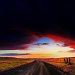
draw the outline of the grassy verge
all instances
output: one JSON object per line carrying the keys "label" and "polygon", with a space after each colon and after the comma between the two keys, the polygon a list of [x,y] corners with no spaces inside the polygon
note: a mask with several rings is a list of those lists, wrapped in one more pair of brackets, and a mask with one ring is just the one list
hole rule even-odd
{"label": "grassy verge", "polygon": [[47,62],[55,66],[63,69],[64,72],[65,68],[67,70],[72,74],[70,75],[75,75],[75,64],[69,65],[64,63],[58,62],[60,63],[52,62]]}

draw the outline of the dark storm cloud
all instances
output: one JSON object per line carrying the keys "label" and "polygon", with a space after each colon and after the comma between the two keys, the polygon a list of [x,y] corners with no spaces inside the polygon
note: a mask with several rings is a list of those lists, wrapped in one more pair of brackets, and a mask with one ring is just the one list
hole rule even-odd
{"label": "dark storm cloud", "polygon": [[[50,1],[46,0],[17,0],[1,0],[0,3],[0,8],[1,6],[0,11],[1,11],[0,14],[0,49],[14,49],[12,50],[19,48],[21,48],[21,45],[31,43],[36,40],[36,39],[39,35],[39,37],[46,35],[47,34],[53,33],[52,34],[65,37],[69,37],[74,40],[75,36],[75,26],[74,28],[75,23],[75,19],[74,12],[75,14],[73,7],[74,9],[74,3],[70,2],[62,1],[63,0],[58,1],[54,0]],[[38,36],[34,36],[36,35],[31,32],[37,33],[35,34]],[[27,49],[27,46],[26,47]]]}
{"label": "dark storm cloud", "polygon": [[5,34],[7,35],[3,34],[1,35],[0,40],[0,49],[5,50],[10,50],[23,49],[27,49],[30,45],[32,43],[38,39],[38,35],[37,38],[35,35],[27,33],[26,34],[24,33],[25,34],[21,33],[15,33],[17,32],[13,33],[9,32],[11,33]]}
{"label": "dark storm cloud", "polygon": [[20,26],[15,27],[17,26],[12,26],[12,28],[8,27],[9,28],[5,28],[2,30],[1,28],[0,32],[1,30],[0,35],[0,49],[4,50],[2,49],[7,50],[13,49],[11,50],[20,49],[24,49],[28,48],[29,44],[33,42],[38,39],[38,36],[37,36],[33,33],[25,28],[19,27]]}

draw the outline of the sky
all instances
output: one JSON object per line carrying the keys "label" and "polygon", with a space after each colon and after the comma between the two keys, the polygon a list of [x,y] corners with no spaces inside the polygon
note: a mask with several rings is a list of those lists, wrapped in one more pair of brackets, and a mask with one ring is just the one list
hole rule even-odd
{"label": "sky", "polygon": [[[69,45],[67,45],[66,47],[65,42],[61,41],[58,40],[58,41],[51,39],[47,37],[42,37],[40,38],[36,41],[30,44],[28,44],[28,48],[26,48],[26,47],[22,49],[10,50],[0,50],[0,57],[8,57],[23,58],[49,58],[64,57],[75,57],[75,52],[74,48],[73,48]],[[24,44],[23,46],[25,46]]]}
{"label": "sky", "polygon": [[74,7],[75,5],[73,1],[69,1],[57,0],[59,1],[54,0],[48,1],[50,0],[1,0],[0,3],[0,56],[5,57],[5,56],[12,57],[20,57],[18,58],[25,57],[57,57],[74,56],[75,50],[75,14]]}

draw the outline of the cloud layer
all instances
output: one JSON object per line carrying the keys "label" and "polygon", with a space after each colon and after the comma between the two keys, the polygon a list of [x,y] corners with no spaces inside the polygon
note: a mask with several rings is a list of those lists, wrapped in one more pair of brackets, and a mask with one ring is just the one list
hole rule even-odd
{"label": "cloud layer", "polygon": [[0,56],[14,56],[25,55],[31,55],[28,53],[23,54],[11,53],[7,53],[5,54],[0,54]]}
{"label": "cloud layer", "polygon": [[[18,50],[25,49],[26,49],[30,47],[30,45],[31,45],[35,42],[39,40],[40,38],[44,38],[44,37],[52,40],[56,42],[56,43],[60,43],[63,42],[63,46],[62,44],[63,47],[69,46],[73,48],[75,48],[75,40],[70,37],[68,37],[64,36],[66,37],[59,35],[48,33],[42,34],[38,32],[39,33],[35,32],[32,32],[28,30],[23,30],[25,29],[21,30],[17,29],[19,30],[16,30],[16,33],[11,30],[11,32],[7,32],[9,33],[6,35],[6,38],[4,35],[3,37],[5,37],[4,40],[2,38],[2,41],[0,43],[0,50],[13,50],[20,49]],[[47,42],[43,43],[38,43],[33,45],[39,45],[37,46],[42,45],[48,45],[48,43]],[[1,39],[2,37],[2,36],[0,37]],[[8,39],[7,36],[7,35],[8,35]]]}

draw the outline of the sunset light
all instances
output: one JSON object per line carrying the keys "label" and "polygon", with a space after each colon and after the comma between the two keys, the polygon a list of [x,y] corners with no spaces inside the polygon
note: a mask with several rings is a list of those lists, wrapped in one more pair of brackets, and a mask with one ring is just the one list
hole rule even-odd
{"label": "sunset light", "polygon": [[51,38],[51,39],[46,37],[42,37],[40,38],[36,41],[32,42],[34,43],[28,44],[30,46],[26,49],[16,50],[12,51],[14,50],[0,50],[0,56],[7,56],[19,58],[49,58],[62,57],[74,57],[75,56],[74,52],[70,52],[75,50],[73,49],[75,48],[73,48],[69,46],[65,46],[65,42],[59,41],[58,40],[56,41]]}

